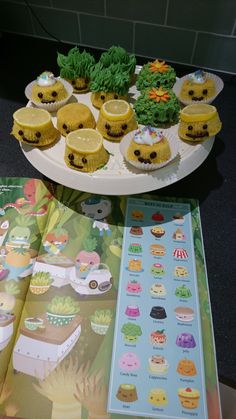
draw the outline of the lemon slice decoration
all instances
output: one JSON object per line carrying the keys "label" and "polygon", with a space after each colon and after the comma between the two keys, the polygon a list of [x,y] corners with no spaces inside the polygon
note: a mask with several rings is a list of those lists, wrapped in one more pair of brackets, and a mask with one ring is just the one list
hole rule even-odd
{"label": "lemon slice decoration", "polygon": [[68,134],[66,138],[67,146],[79,153],[84,154],[88,154],[95,153],[101,149],[103,142],[103,138],[101,134],[97,131],[93,129],[79,129]]}
{"label": "lemon slice decoration", "polygon": [[116,121],[129,119],[131,117],[132,113],[132,109],[129,104],[129,103],[123,100],[111,100],[109,101],[104,103],[100,111],[104,118],[108,120]]}
{"label": "lemon slice decoration", "polygon": [[21,108],[16,111],[13,115],[15,122],[22,126],[26,127],[31,128],[41,127],[50,123],[51,121],[51,117],[48,111],[41,109],[27,107],[29,108]]}
{"label": "lemon slice decoration", "polygon": [[211,105],[205,104],[195,104],[193,105],[191,104],[182,109],[180,113],[180,117],[182,121],[187,122],[188,122],[209,121],[217,115],[217,112],[215,107]]}

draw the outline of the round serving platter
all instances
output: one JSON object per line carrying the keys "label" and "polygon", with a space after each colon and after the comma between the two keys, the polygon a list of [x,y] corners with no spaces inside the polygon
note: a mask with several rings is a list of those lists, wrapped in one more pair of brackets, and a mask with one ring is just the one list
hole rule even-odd
{"label": "round serving platter", "polygon": [[[166,166],[153,171],[142,172],[126,162],[120,152],[119,143],[116,143],[104,140],[104,145],[110,154],[110,159],[106,166],[99,170],[93,173],[87,173],[76,171],[67,167],[64,161],[65,139],[62,135],[58,142],[52,146],[44,149],[34,148],[21,143],[21,147],[24,154],[28,160],[36,169],[49,178],[63,185],[74,189],[92,193],[112,195],[128,195],[146,192],[159,189],[176,182],[188,175],[199,167],[207,157],[211,150],[214,143],[214,137],[200,144],[188,144],[180,140],[178,136],[178,124],[169,129],[179,143],[179,152],[176,158]],[[99,111],[92,105],[90,100],[91,92],[84,94],[74,94],[69,102],[77,101],[89,106],[96,120],[97,120]],[[139,94],[135,86],[131,86],[129,93],[129,102],[133,103]],[[53,122],[56,126],[56,113],[52,113]],[[27,106],[35,107],[29,101]]]}

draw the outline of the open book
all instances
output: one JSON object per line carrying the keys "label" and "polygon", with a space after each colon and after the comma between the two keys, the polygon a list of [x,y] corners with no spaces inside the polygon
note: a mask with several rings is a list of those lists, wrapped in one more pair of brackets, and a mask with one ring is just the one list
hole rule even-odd
{"label": "open book", "polygon": [[[68,189],[60,185],[54,186],[35,179],[1,178],[0,183],[0,380],[1,385],[0,400],[0,417],[31,419],[105,419],[118,417],[116,413],[109,413],[107,406],[117,299],[127,198],[99,196]],[[196,201],[161,197],[158,201],[190,204],[191,210],[192,239],[194,244],[204,363],[204,373],[208,418],[217,419],[221,418],[213,334],[198,205]],[[139,219],[141,212],[137,204],[133,229],[140,227]],[[184,417],[200,417],[193,409],[183,413]],[[152,201],[153,196],[146,195],[139,198]],[[157,214],[155,222],[161,224]],[[137,262],[135,256],[130,262]],[[132,251],[136,252],[136,242]],[[137,286],[131,281],[137,292]],[[122,417],[129,417],[122,413]]]}

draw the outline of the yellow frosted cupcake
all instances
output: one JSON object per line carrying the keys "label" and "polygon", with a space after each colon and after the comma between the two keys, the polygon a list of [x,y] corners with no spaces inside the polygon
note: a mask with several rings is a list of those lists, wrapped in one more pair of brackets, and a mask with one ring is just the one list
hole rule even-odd
{"label": "yellow frosted cupcake", "polygon": [[169,143],[167,139],[160,130],[149,126],[145,126],[135,131],[133,137],[130,142],[127,150],[126,157],[128,161],[132,163],[134,162],[141,166],[139,167],[147,170],[148,169],[154,169],[156,165],[160,164],[169,160],[171,156],[171,151]]}
{"label": "yellow frosted cupcake", "polygon": [[74,131],[67,135],[66,139],[65,160],[67,166],[71,168],[79,171],[88,172],[93,172],[98,169],[104,166],[107,162],[109,158],[109,154],[105,149],[103,145],[103,139],[100,133],[93,129],[88,128],[86,129],[81,129]]}
{"label": "yellow frosted cupcake", "polygon": [[53,73],[45,71],[37,78],[36,83],[32,84],[32,89],[31,98],[33,102],[38,102],[44,104],[51,104],[62,100],[68,97],[68,93],[65,87],[62,82],[54,77]]}
{"label": "yellow frosted cupcake", "polygon": [[220,131],[222,126],[217,110],[214,106],[207,104],[196,104],[192,105],[189,105],[183,108],[180,113],[180,121],[178,133],[180,138],[188,141],[197,142],[205,140],[216,135]]}
{"label": "yellow frosted cupcake", "polygon": [[90,109],[85,105],[81,103],[72,103],[64,106],[58,110],[57,115],[57,127],[60,132],[64,136],[75,130],[85,128],[95,128],[96,124],[94,117]]}
{"label": "yellow frosted cupcake", "polygon": [[133,110],[129,104],[129,103],[123,100],[111,100],[105,103],[104,103],[100,110],[99,117],[97,123],[97,128],[104,138],[114,141],[119,141],[129,132],[137,128],[137,124]]}
{"label": "yellow frosted cupcake", "polygon": [[51,144],[59,138],[60,134],[58,130],[54,127],[49,112],[45,110],[36,108],[26,107],[17,110],[13,115],[14,122],[11,134],[19,141],[26,144],[37,147],[47,146],[47,145]]}

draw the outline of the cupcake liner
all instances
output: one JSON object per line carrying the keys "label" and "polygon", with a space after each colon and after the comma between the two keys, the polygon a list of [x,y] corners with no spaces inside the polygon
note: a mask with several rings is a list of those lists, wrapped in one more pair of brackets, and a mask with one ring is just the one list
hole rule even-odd
{"label": "cupcake liner", "polygon": [[36,80],[33,81],[26,86],[25,91],[25,95],[36,107],[47,110],[49,112],[54,112],[66,104],[72,95],[73,93],[73,87],[70,83],[63,79],[59,77],[58,76],[57,80],[61,81],[66,89],[68,94],[68,96],[64,99],[60,101],[54,102],[56,103],[46,104],[42,103],[32,100],[32,87],[35,83],[36,85]]}
{"label": "cupcake liner", "polygon": [[150,171],[158,169],[163,167],[170,163],[173,159],[177,156],[179,148],[179,143],[178,138],[171,133],[168,129],[166,130],[163,129],[163,134],[166,138],[168,140],[171,151],[171,158],[168,160],[164,162],[157,164],[149,164],[141,163],[137,161],[132,161],[127,158],[126,153],[127,150],[130,142],[133,137],[136,130],[131,132],[124,136],[120,143],[120,151],[123,156],[125,160],[133,166],[143,171]]}
{"label": "cupcake liner", "polygon": [[189,79],[189,74],[182,77],[177,80],[172,89],[178,98],[180,102],[186,105],[197,103],[203,103],[208,104],[212,103],[215,98],[216,98],[223,88],[224,87],[224,83],[222,79],[218,76],[212,73],[205,72],[206,76],[211,79],[215,82],[216,91],[215,95],[207,99],[204,99],[200,101],[195,102],[191,100],[184,100],[180,98],[180,93],[182,84],[184,80]]}

